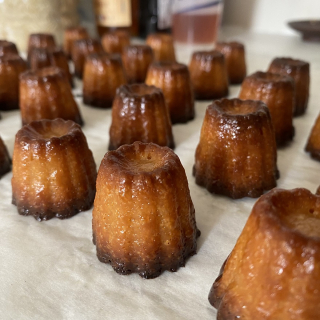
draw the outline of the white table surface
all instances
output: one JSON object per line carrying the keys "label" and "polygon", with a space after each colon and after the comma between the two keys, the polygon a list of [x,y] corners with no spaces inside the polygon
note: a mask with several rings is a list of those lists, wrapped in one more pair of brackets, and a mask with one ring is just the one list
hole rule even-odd
{"label": "white table surface", "polygon": [[[186,170],[192,197],[196,211],[197,224],[202,233],[198,241],[198,253],[188,260],[185,268],[180,268],[177,273],[165,272],[158,278],[151,280],[142,279],[136,274],[125,276],[118,275],[111,267],[98,261],[92,241],[91,210],[79,214],[68,220],[53,219],[46,222],[38,222],[32,217],[20,216],[11,202],[11,173],[6,174],[0,181],[0,319],[191,319],[215,319],[216,311],[209,303],[207,297],[212,284],[223,262],[232,249],[244,225],[256,199],[247,198],[236,200],[217,195],[213,195],[195,184],[192,172],[195,149],[199,140],[199,134],[206,107],[209,102],[196,103],[196,119],[184,125],[174,125],[173,130],[176,146],[175,150]],[[278,151],[278,165],[281,177],[278,181],[278,187],[289,189],[297,187],[304,187],[314,192],[320,183],[320,163],[312,159],[303,150],[311,128],[320,110],[320,44],[304,43],[297,37],[250,34],[234,29],[230,29],[222,33],[221,39],[242,41],[246,46],[248,73],[266,69],[275,56],[290,56],[311,62],[311,81],[309,106],[306,115],[294,119],[296,134],[292,143]],[[111,111],[95,109],[82,105],[77,97],[85,123],[83,129],[98,167],[107,149]],[[15,134],[21,127],[20,111],[2,112],[0,123],[0,133],[12,156]],[[240,86],[231,86],[230,97],[236,97]],[[187,58],[183,52],[179,52],[178,57],[185,61]]]}

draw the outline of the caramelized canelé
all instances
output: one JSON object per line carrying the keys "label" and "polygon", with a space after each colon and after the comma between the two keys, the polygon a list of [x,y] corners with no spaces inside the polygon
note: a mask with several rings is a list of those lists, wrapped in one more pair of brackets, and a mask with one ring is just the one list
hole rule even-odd
{"label": "caramelized canel\u00e9", "polygon": [[149,86],[145,84],[134,84],[130,85],[124,85],[118,88],[112,109],[112,121],[110,129],[110,133],[109,150],[114,150],[124,144],[130,144],[136,141],[147,142],[152,142],[162,146],[174,147],[174,142],[172,132],[171,123],[167,106],[166,106],[163,94],[161,90],[153,86]]}
{"label": "caramelized canel\u00e9", "polygon": [[68,218],[81,211],[87,210],[92,206],[95,194],[96,168],[92,153],[89,148],[85,137],[80,127],[72,121],[65,121],[61,119],[34,121],[20,129],[16,136],[13,157],[12,201],[17,207],[19,214],[24,215],[31,215],[38,220],[48,220],[54,217],[62,219]]}
{"label": "caramelized canel\u00e9", "polygon": [[154,61],[158,62],[161,61],[176,62],[175,53],[173,42],[173,39],[171,35],[163,33],[154,33],[156,34],[151,34],[147,37],[146,42],[146,44],[150,46],[152,48],[154,55]]}
{"label": "caramelized canel\u00e9", "polygon": [[6,146],[0,136],[0,178],[5,174],[11,170],[11,160],[7,149]]}
{"label": "caramelized canel\u00e9", "polygon": [[278,176],[277,163],[276,165],[277,154],[274,130],[272,124],[269,112],[267,107],[264,103],[260,101],[232,99],[225,99],[212,102],[207,108],[200,135],[200,141],[197,147],[195,155],[195,164],[193,170],[198,185],[206,187],[211,192],[228,196],[232,198],[253,197],[259,197],[264,191],[275,187]]}
{"label": "caramelized canel\u00e9", "polygon": [[115,271],[121,274],[136,272],[143,278],[154,278],[160,275],[164,270],[175,271],[180,267],[184,266],[187,258],[196,253],[197,244],[196,239],[199,234],[196,226],[194,206],[192,202],[185,172],[178,157],[171,149],[153,144],[145,144],[138,141],[131,145],[125,145],[114,151],[108,152],[103,159],[98,172],[97,185],[97,192],[94,203],[93,216],[93,238],[97,251],[97,255],[100,261],[111,264]]}
{"label": "caramelized canel\u00e9", "polygon": [[316,320],[320,318],[319,300],[320,284],[320,197],[312,194],[307,189],[299,189],[289,190],[275,189],[260,197],[254,206],[246,224],[233,250],[222,267],[221,273],[214,283],[209,295],[209,301],[218,311],[217,320],[246,319]]}

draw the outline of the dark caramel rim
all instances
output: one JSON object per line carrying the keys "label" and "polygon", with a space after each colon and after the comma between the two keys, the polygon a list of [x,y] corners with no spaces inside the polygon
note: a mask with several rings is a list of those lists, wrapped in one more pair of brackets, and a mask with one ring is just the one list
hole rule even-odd
{"label": "dark caramel rim", "polygon": [[26,65],[26,62],[19,54],[15,53],[8,53],[1,56],[0,57],[0,63],[16,62],[17,61],[21,63],[25,63]]}
{"label": "dark caramel rim", "polygon": [[279,57],[274,59],[273,59],[270,65],[270,67],[273,66],[284,68],[290,67],[291,68],[309,68],[309,63],[303,60],[291,58],[292,57]]}
{"label": "dark caramel rim", "polygon": [[[161,89],[153,85],[148,85],[144,83],[135,83],[133,84],[125,84],[118,87],[116,92],[116,96],[120,97],[123,101],[128,100],[130,101],[135,100],[140,100],[143,102],[145,102],[152,99],[153,96],[159,96],[159,95],[163,97],[163,93]],[[131,90],[136,87],[143,89],[148,89],[148,93],[144,93],[140,94],[133,91]]]}
{"label": "dark caramel rim", "polygon": [[220,51],[216,50],[213,50],[209,51],[195,51],[192,55],[192,59],[199,60],[206,58],[204,59],[211,60],[221,58],[222,58],[223,60],[224,56]]}
{"label": "dark caramel rim", "polygon": [[[225,99],[216,100],[211,103],[207,108],[207,112],[216,112],[225,117],[233,118],[237,118],[241,117],[246,118],[250,116],[257,116],[261,114],[261,112],[267,114],[269,113],[267,105],[263,102],[259,100],[244,100],[237,98],[229,99],[223,98]],[[227,103],[229,104],[233,103],[234,104],[241,104],[248,105],[255,107],[256,111],[240,114],[239,113],[231,114],[224,111],[223,105]]]}
{"label": "dark caramel rim", "polygon": [[79,39],[72,42],[73,46],[73,47],[92,46],[96,46],[94,45],[101,46],[101,42],[97,39],[93,38],[85,38],[83,39]]}
{"label": "dark caramel rim", "polygon": [[[28,82],[29,81],[34,82],[32,81],[39,82],[45,82],[59,78],[62,78],[68,81],[63,70],[55,66],[50,66],[41,69],[33,70],[28,70],[20,74],[20,81],[24,81]],[[48,71],[49,69],[53,71],[49,74],[44,75],[42,74],[44,71]]]}
{"label": "dark caramel rim", "polygon": [[[17,132],[16,137],[16,141],[22,141],[28,143],[34,142],[41,143],[47,143],[69,139],[79,134],[83,135],[80,125],[71,120],[65,120],[61,118],[57,118],[53,120],[45,119],[41,120],[33,121],[25,125]],[[55,137],[45,138],[37,131],[42,128],[43,128],[49,124],[49,123],[53,124],[57,126],[63,126],[67,129],[67,133],[64,134],[58,137],[54,136]]]}
{"label": "dark caramel rim", "polygon": [[133,51],[136,51],[138,53],[154,54],[153,53],[151,46],[150,46],[146,44],[132,44],[125,46],[123,49],[123,54],[130,53]]}
{"label": "dark caramel rim", "polygon": [[312,194],[308,189],[302,188],[297,188],[289,190],[284,189],[280,188],[273,188],[272,190],[261,196],[253,206],[251,214],[257,215],[262,222],[263,220],[263,228],[268,228],[265,223],[269,223],[271,224],[276,223],[281,228],[281,232],[284,238],[288,233],[288,237],[293,236],[299,241],[308,242],[310,247],[310,241],[312,245],[320,246],[320,237],[308,236],[304,234],[297,230],[290,228],[281,218],[278,212],[277,207],[274,203],[274,199],[280,192],[290,197],[290,201],[296,201],[297,197],[296,195],[298,194],[300,199],[301,196],[315,199],[315,207],[318,207],[320,212],[320,195]]}
{"label": "dark caramel rim", "polygon": [[221,41],[223,42],[217,42],[216,47],[221,47],[221,49],[225,47],[232,49],[244,49],[244,44],[237,41],[233,41],[227,42]]}
{"label": "dark caramel rim", "polygon": [[[151,176],[161,174],[164,172],[170,172],[174,166],[175,168],[178,164],[184,169],[179,158],[169,147],[165,146],[160,146],[154,143],[145,143],[137,141],[132,144],[125,144],[121,146],[116,150],[108,151],[105,155],[101,163],[101,167],[103,164],[104,166],[113,167],[120,171],[133,176]],[[161,165],[150,171],[135,172],[131,170],[125,164],[128,160],[128,155],[139,153],[144,146],[144,150],[141,152],[147,152],[145,151],[148,147],[152,153],[157,155],[157,158],[161,160]]]}
{"label": "dark caramel rim", "polygon": [[155,61],[151,63],[149,67],[149,70],[155,69],[159,71],[167,72],[180,73],[189,73],[189,70],[187,65],[178,62],[172,61]]}
{"label": "dark caramel rim", "polygon": [[293,86],[294,84],[293,78],[288,75],[267,71],[266,72],[262,71],[256,71],[256,72],[248,76],[244,79],[244,83],[246,81],[257,81],[272,85],[284,83],[291,83]]}
{"label": "dark caramel rim", "polygon": [[117,62],[122,65],[121,55],[117,53],[109,53],[102,51],[100,52],[93,52],[87,55],[86,57],[86,61],[96,62],[100,63],[104,63]]}

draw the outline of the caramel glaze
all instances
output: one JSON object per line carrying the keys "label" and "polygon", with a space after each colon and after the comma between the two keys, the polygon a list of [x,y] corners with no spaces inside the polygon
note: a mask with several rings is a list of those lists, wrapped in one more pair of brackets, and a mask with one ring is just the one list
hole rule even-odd
{"label": "caramel glaze", "polygon": [[81,125],[83,124],[82,118],[80,112],[72,94],[70,85],[63,71],[56,67],[49,67],[33,71],[27,71],[20,76],[20,106],[22,121],[23,125],[35,120],[48,119],[62,118],[66,120],[72,120]]}
{"label": "caramel glaze", "polygon": [[275,58],[271,63],[268,70],[270,72],[285,75],[292,77],[295,83],[295,104],[294,109],[293,116],[298,116],[304,114],[306,110],[308,105],[309,95],[310,75],[309,68],[309,63],[301,60],[295,60],[291,58]]}
{"label": "caramel glaze", "polygon": [[5,174],[11,170],[11,160],[7,149],[3,141],[0,136],[0,178]]}
{"label": "caramel glaze", "polygon": [[126,80],[124,70],[121,59],[119,55],[111,55],[104,52],[100,53],[96,53],[90,54],[87,58],[84,69],[83,84],[83,103],[100,108],[111,108],[113,100],[115,96],[117,88],[126,83]]}
{"label": "caramel glaze", "polygon": [[176,61],[174,47],[173,43],[173,39],[171,35],[163,33],[154,33],[156,34],[151,34],[147,37],[146,42],[146,44],[150,46],[152,48],[154,55],[154,61],[158,62],[163,61],[174,62]]}
{"label": "caramel glaze", "polygon": [[130,36],[128,32],[123,30],[116,30],[104,34],[101,40],[102,46],[105,52],[112,54],[116,53],[121,54],[126,46],[130,45]]}
{"label": "caramel glaze", "polygon": [[19,109],[19,75],[24,72],[27,68],[27,64],[19,55],[15,54],[11,54],[7,53],[6,55],[0,57],[0,109],[5,111],[10,110]]}
{"label": "caramel glaze", "polygon": [[[218,309],[217,320],[243,319],[257,319],[308,320],[320,318],[319,300],[320,284],[320,245],[319,228],[313,235],[309,235],[310,230],[318,228],[320,221],[320,197],[312,194],[307,190],[302,188],[291,190],[274,189],[262,196],[255,204],[244,228],[233,250],[223,266],[220,274],[213,285],[209,295],[209,302]],[[302,228],[301,224],[308,225],[307,229]],[[316,223],[316,227],[312,226]]]}
{"label": "caramel glaze", "polygon": [[229,92],[228,87],[228,78],[227,69],[225,61],[224,55],[218,51],[201,51],[193,53],[191,61],[189,67],[191,79],[196,99],[199,100],[207,100],[218,99],[227,96]]}
{"label": "caramel glaze", "polygon": [[215,49],[223,54],[225,58],[226,63],[229,82],[231,84],[241,84],[243,80],[246,76],[246,71],[245,50],[244,45],[238,42],[221,42],[217,43]]}
{"label": "caramel glaze", "polygon": [[194,97],[188,68],[186,65],[174,62],[155,62],[150,65],[145,82],[149,85],[154,85],[162,90],[169,110],[171,121],[173,124],[178,123],[185,123],[193,119],[195,115],[194,102]]}
{"label": "caramel glaze", "polygon": [[61,119],[34,121],[20,129],[16,136],[13,155],[12,202],[17,208],[20,215],[31,215],[39,221],[48,220],[54,217],[62,219],[68,218],[81,211],[88,210],[92,206],[95,194],[95,185],[97,172],[92,153],[89,148],[85,137],[80,127],[72,121],[65,121]]}
{"label": "caramel glaze", "polygon": [[131,45],[124,48],[122,56],[123,63],[128,83],[143,83],[145,80],[149,66],[153,60],[153,53],[151,47],[146,45]]}
{"label": "caramel glaze", "polygon": [[207,108],[201,131],[200,140],[195,153],[195,164],[193,170],[197,184],[205,187],[211,192],[228,196],[235,199],[245,197],[258,197],[266,190],[268,190],[276,186],[276,180],[279,176],[276,163],[277,153],[274,132],[269,112],[267,107],[263,102],[250,100],[244,101],[237,99],[222,99],[211,104]]}
{"label": "caramel glaze", "polygon": [[28,62],[30,62],[29,56],[30,56],[32,49],[37,48],[43,48],[47,49],[52,50],[56,47],[56,44],[54,36],[52,34],[42,33],[36,33],[34,34],[30,34],[28,42]]}
{"label": "caramel glaze", "polygon": [[306,144],[305,151],[310,153],[311,157],[319,161],[320,161],[320,114],[319,114],[312,128]]}
{"label": "caramel glaze", "polygon": [[104,156],[98,172],[97,185],[97,193],[95,199],[93,213],[93,240],[96,245],[98,260],[110,264],[118,274],[129,274],[136,271],[142,278],[154,278],[160,275],[164,270],[175,271],[180,267],[184,266],[187,258],[195,254],[197,247],[196,239],[200,234],[196,226],[195,213],[185,173],[178,157],[171,149],[153,144],[145,144],[138,141],[131,145],[125,145],[114,151],[110,151]]}
{"label": "caramel glaze", "polygon": [[89,38],[89,34],[85,28],[81,26],[76,26],[78,27],[71,27],[67,28],[64,32],[63,49],[68,59],[71,59],[71,55],[72,47],[73,42],[77,40],[85,39]]}
{"label": "caramel glaze", "polygon": [[268,107],[274,127],[277,145],[282,146],[286,144],[293,139],[294,134],[293,119],[294,97],[294,83],[291,77],[283,75],[270,73],[271,72],[261,72],[259,71],[247,77],[246,77],[242,84],[239,96],[240,99],[247,100],[247,99],[264,101]]}
{"label": "caramel glaze", "polygon": [[0,40],[0,56],[3,56],[7,54],[14,54],[18,55],[19,53],[16,46],[13,42],[11,42],[4,40]]}
{"label": "caramel glaze", "polygon": [[85,62],[88,55],[92,53],[99,53],[103,52],[103,49],[100,42],[98,40],[92,39],[79,39],[81,40],[74,41],[72,44],[72,49],[71,54],[72,60],[74,64],[74,70],[75,76],[81,79],[83,75]]}
{"label": "caramel glaze", "polygon": [[144,84],[134,84],[130,85],[125,85],[118,88],[116,97],[113,104],[112,111],[112,121],[110,129],[110,133],[109,150],[114,150],[125,144],[130,144],[136,141],[148,142],[152,142],[162,146],[167,146],[174,149],[174,143],[170,118],[167,106],[166,106],[163,94],[160,89],[153,86],[149,86]]}

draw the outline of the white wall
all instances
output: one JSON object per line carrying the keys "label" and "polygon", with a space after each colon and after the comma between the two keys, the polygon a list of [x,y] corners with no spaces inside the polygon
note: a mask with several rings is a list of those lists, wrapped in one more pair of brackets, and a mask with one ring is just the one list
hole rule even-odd
{"label": "white wall", "polygon": [[287,25],[287,21],[297,20],[320,19],[320,0],[224,0],[225,5],[224,6],[223,25],[228,25],[237,26],[257,32],[268,33],[295,34]]}

